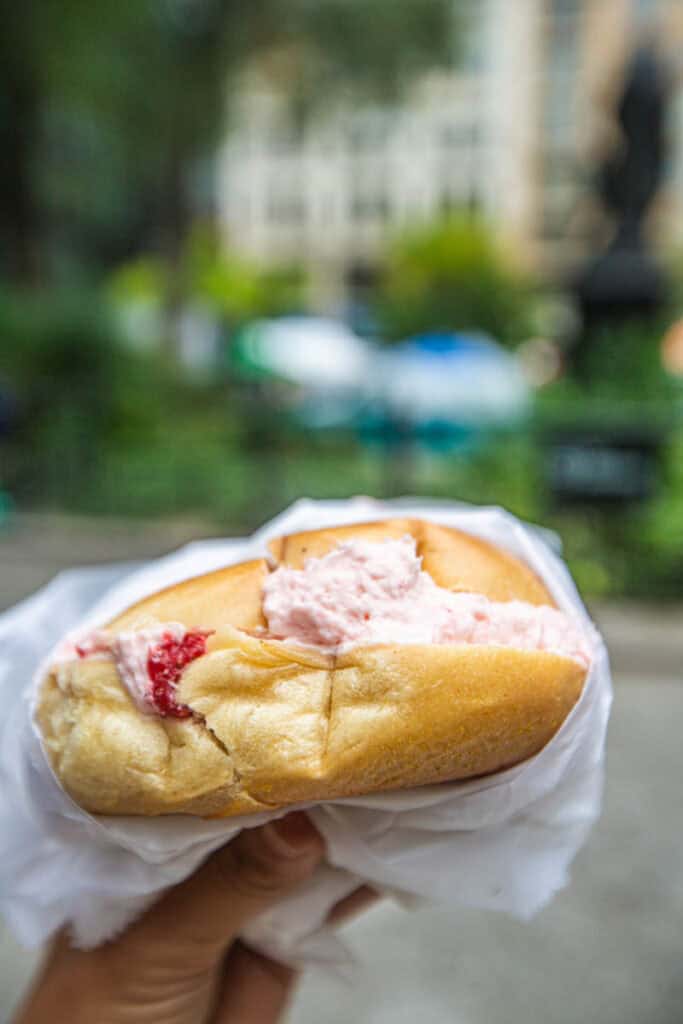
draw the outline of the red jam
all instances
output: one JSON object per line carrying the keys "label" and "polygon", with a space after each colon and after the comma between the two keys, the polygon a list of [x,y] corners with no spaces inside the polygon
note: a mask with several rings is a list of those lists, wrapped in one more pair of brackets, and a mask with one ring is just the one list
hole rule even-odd
{"label": "red jam", "polygon": [[151,682],[151,695],[157,712],[163,717],[169,716],[182,719],[190,717],[193,711],[185,705],[178,704],[175,699],[175,690],[183,670],[189,663],[206,653],[206,640],[208,633],[196,630],[186,633],[181,640],[177,640],[169,633],[165,634],[160,642],[150,648],[147,663],[147,669]]}

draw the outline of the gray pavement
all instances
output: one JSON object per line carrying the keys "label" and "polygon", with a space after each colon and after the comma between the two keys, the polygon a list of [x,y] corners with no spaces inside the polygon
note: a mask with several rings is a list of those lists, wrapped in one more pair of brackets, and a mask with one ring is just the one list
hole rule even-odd
{"label": "gray pavement", "polygon": [[683,714],[683,688],[679,680],[643,681],[619,680],[610,735],[605,813],[574,865],[572,884],[531,923],[522,924],[503,916],[467,910],[446,912],[432,909],[408,914],[388,906],[374,911],[348,929],[348,939],[361,964],[352,986],[342,987],[316,976],[305,979],[289,1023],[364,1024],[456,1024],[679,1024],[683,1019],[683,861],[681,854],[683,798],[679,789],[682,763],[679,723]]}
{"label": "gray pavement", "polygon": [[[289,1024],[415,1024],[575,1024],[677,1024],[683,1020],[683,857],[683,797],[680,786],[683,757],[680,723],[683,719],[683,608],[601,606],[592,610],[607,635],[615,669],[616,696],[610,732],[605,813],[575,864],[571,886],[528,925],[491,913],[429,909],[409,913],[386,904],[346,928],[346,939],[359,960],[356,975],[349,985],[313,973],[305,978],[289,1016]],[[105,536],[97,525],[39,517],[0,539],[0,607],[8,606],[64,567],[77,563],[145,557],[162,553],[193,537],[211,532],[192,522],[169,527],[109,524]],[[0,1022],[7,1020],[31,973],[35,955],[23,952],[0,926]]]}
{"label": "gray pavement", "polygon": [[214,535],[217,529],[200,521],[184,520],[161,523],[155,521],[88,519],[55,515],[24,514],[0,529],[0,611],[29,595],[63,569],[106,562],[129,562],[163,555],[192,540]]}

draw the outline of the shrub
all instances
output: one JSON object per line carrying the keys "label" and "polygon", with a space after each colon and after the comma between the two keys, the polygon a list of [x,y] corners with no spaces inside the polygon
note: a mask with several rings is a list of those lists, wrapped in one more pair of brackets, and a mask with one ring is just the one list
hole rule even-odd
{"label": "shrub", "polygon": [[381,323],[388,337],[395,339],[430,330],[485,331],[504,343],[514,343],[522,339],[530,329],[532,310],[532,292],[529,282],[506,259],[486,224],[476,217],[460,215],[429,227],[415,229],[396,239],[388,248],[385,271],[378,295],[378,309]]}
{"label": "shrub", "polygon": [[[107,466],[126,449],[171,449],[191,433],[194,438],[232,436],[236,420],[221,390],[187,382],[176,368],[156,352],[133,352],[123,345],[106,306],[94,296],[77,293],[16,293],[0,295],[0,375],[18,399],[19,421],[6,443],[3,482],[22,500],[75,507],[91,493]],[[128,500],[134,506],[134,496],[125,494],[125,475],[117,475],[121,489],[114,504],[122,512]],[[108,474],[109,487],[117,474]],[[88,503],[96,506],[98,500],[88,497]]]}

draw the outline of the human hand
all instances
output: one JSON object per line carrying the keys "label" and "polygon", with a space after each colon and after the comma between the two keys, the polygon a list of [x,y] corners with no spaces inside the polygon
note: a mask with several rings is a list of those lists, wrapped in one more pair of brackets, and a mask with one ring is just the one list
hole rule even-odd
{"label": "human hand", "polygon": [[[191,877],[169,891],[119,938],[91,951],[72,950],[63,936],[58,939],[15,1024],[236,1024],[274,1024],[284,1012],[296,972],[251,951],[236,939],[247,923],[281,899],[312,874],[324,851],[323,841],[305,814],[297,811],[273,823],[243,833],[215,854]],[[372,894],[363,888],[338,905],[329,917],[333,923],[372,900]]]}

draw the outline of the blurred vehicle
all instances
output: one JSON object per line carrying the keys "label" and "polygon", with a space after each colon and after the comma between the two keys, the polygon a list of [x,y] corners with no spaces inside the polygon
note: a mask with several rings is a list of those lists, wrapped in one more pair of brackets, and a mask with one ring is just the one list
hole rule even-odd
{"label": "blurred vehicle", "polygon": [[436,333],[418,336],[376,354],[368,395],[370,414],[364,423],[363,434],[368,439],[379,432],[387,436],[393,432],[417,439],[433,449],[460,448],[481,439],[490,431],[517,427],[525,421],[531,411],[531,391],[521,366],[516,357],[485,335]]}
{"label": "blurred vehicle", "polygon": [[236,375],[243,379],[280,385],[275,392],[280,405],[302,426],[318,429],[346,426],[354,419],[362,402],[366,379],[371,366],[371,351],[369,346],[348,328],[336,320],[310,316],[293,316],[254,321],[242,330],[234,340],[231,349],[231,366]]}

